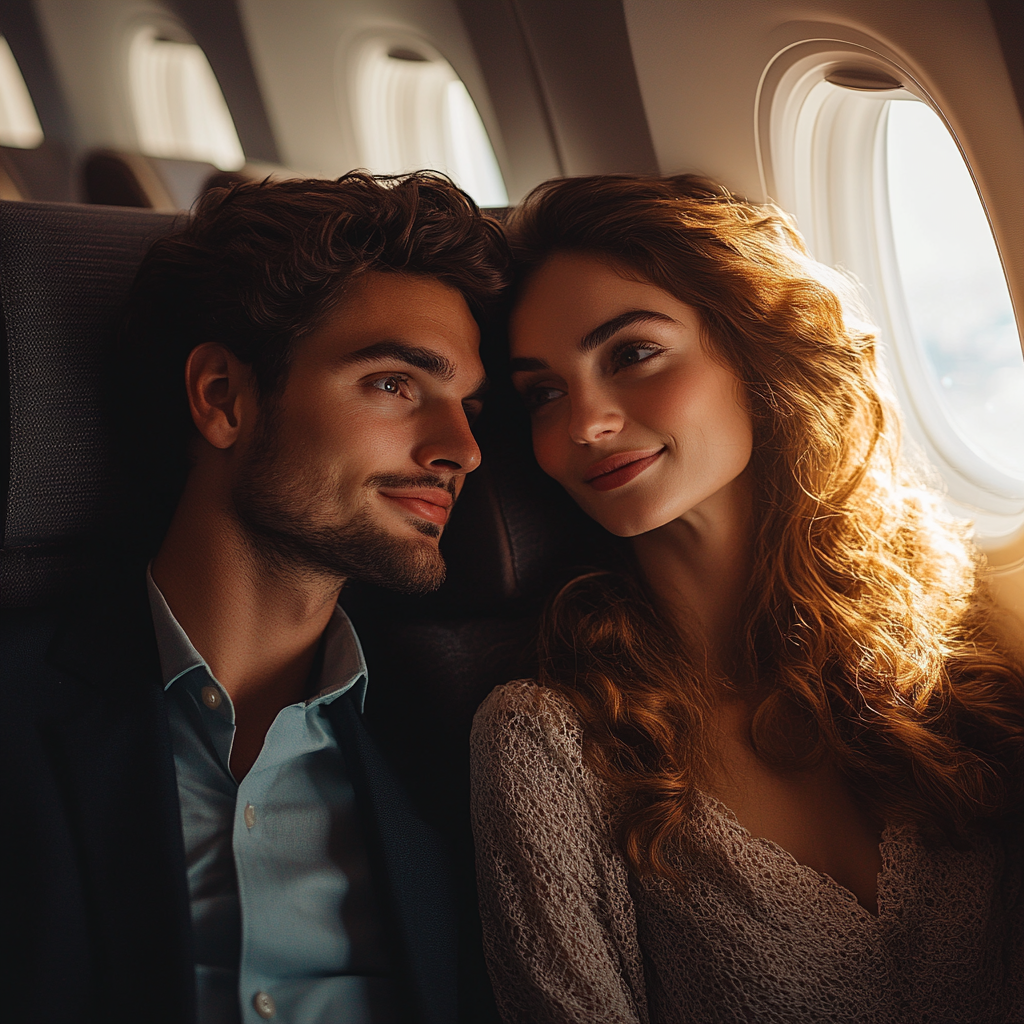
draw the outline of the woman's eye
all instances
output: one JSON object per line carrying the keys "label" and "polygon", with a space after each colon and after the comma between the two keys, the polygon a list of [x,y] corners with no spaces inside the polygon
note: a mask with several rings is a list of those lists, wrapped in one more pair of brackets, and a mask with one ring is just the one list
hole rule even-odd
{"label": "woman's eye", "polygon": [[644,345],[629,345],[619,349],[616,353],[613,361],[616,369],[642,362],[658,354],[662,350],[656,346]]}
{"label": "woman's eye", "polygon": [[531,410],[536,409],[551,402],[564,395],[564,392],[556,388],[539,386],[529,389],[524,396],[527,405]]}
{"label": "woman's eye", "polygon": [[405,382],[405,378],[394,376],[389,376],[371,382],[371,387],[384,391],[391,394],[401,394],[402,390],[402,386]]}

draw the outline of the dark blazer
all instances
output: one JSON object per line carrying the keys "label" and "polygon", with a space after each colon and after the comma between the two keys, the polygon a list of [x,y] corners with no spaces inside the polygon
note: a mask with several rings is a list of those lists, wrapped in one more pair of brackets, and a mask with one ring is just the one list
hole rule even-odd
{"label": "dark blazer", "polygon": [[[62,613],[5,612],[0,635],[0,916],[3,1018],[31,1024],[141,1024],[192,1024],[196,1014],[190,914],[176,778],[158,657],[142,572],[128,584],[107,586],[82,598]],[[331,719],[348,765],[364,822],[381,902],[386,911],[410,1022],[449,1024],[457,1018],[455,890],[444,844],[413,810],[350,699],[331,704]]]}

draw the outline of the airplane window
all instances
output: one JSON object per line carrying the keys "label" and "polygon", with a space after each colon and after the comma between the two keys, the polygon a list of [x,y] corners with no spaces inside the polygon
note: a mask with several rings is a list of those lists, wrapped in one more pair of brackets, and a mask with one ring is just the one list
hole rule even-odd
{"label": "airplane window", "polygon": [[375,173],[397,173],[427,168],[445,172],[482,207],[506,206],[509,198],[487,133],[468,90],[447,61],[425,49],[391,45],[375,39],[365,46],[358,61],[354,112],[362,163]]}
{"label": "airplane window", "polygon": [[889,102],[886,131],[886,169],[892,234],[907,315],[913,338],[924,358],[920,362],[928,371],[926,379],[908,384],[928,388],[963,441],[996,468],[1024,482],[1024,360],[1006,282],[994,240],[975,185],[955,143],[940,118],[922,102]]}
{"label": "airplane window", "polygon": [[6,39],[0,36],[0,145],[25,149],[34,149],[43,142],[43,132],[32,101],[17,63]]}
{"label": "airplane window", "polygon": [[243,166],[245,159],[232,119],[217,81],[202,49],[195,44],[162,38],[154,28],[149,27],[139,31],[132,40],[129,52],[129,76],[131,100],[140,149],[149,156],[207,161],[224,170],[236,170]]}
{"label": "airplane window", "polygon": [[872,58],[827,49],[800,55],[779,74],[761,123],[766,192],[793,213],[814,257],[853,276],[871,321],[879,327],[883,365],[892,382],[905,420],[908,454],[940,473],[953,514],[972,520],[979,542],[996,547],[1024,528],[1024,356],[997,247],[977,189],[957,143],[912,76]]}

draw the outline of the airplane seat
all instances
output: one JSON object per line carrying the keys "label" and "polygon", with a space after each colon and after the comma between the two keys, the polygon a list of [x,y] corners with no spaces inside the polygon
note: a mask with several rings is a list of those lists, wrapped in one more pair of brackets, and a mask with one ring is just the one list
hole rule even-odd
{"label": "airplane seat", "polygon": [[72,160],[68,147],[61,143],[46,139],[37,148],[29,149],[0,146],[0,199],[12,199],[43,202],[72,202],[75,198],[72,177]]}
{"label": "airplane seat", "polygon": [[0,205],[0,325],[6,344],[0,438],[2,453],[2,549],[0,553],[0,607],[6,610],[39,608],[56,602],[80,572],[89,537],[106,513],[114,477],[111,442],[100,406],[104,362],[122,304],[142,256],[153,240],[173,227],[175,217],[150,212],[104,209],[85,206],[3,201]]}
{"label": "airplane seat", "polygon": [[212,188],[228,186],[240,182],[297,177],[294,173],[278,165],[259,162],[248,162],[239,170],[223,171],[208,162],[147,156],[127,151],[97,150],[87,156],[81,167],[81,184],[85,201],[91,204],[147,208],[167,212],[189,210],[198,197]]}
{"label": "airplane seat", "polygon": [[84,200],[90,204],[147,208],[164,212],[187,210],[205,188],[207,180],[219,170],[208,162],[154,157],[125,151],[99,150],[87,155],[80,170]]}

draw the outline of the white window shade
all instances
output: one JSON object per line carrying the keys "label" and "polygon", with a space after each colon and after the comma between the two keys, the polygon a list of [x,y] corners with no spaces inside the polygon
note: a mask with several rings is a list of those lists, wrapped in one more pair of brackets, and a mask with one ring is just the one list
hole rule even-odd
{"label": "white window shade", "polygon": [[160,38],[154,28],[144,28],[133,37],[129,51],[129,84],[132,107],[140,150],[149,156],[206,161],[223,170],[236,170],[244,164],[245,159],[234,125],[218,83],[202,49],[194,44]]}
{"label": "white window shade", "polygon": [[352,108],[362,164],[375,173],[402,173],[430,168],[447,174],[481,206],[506,206],[509,199],[486,131],[473,100],[448,62],[422,48],[399,47],[374,39],[362,46],[356,57]]}
{"label": "white window shade", "polygon": [[6,40],[0,35],[0,145],[28,149],[37,148],[43,142],[43,132],[31,98],[13,54]]}

